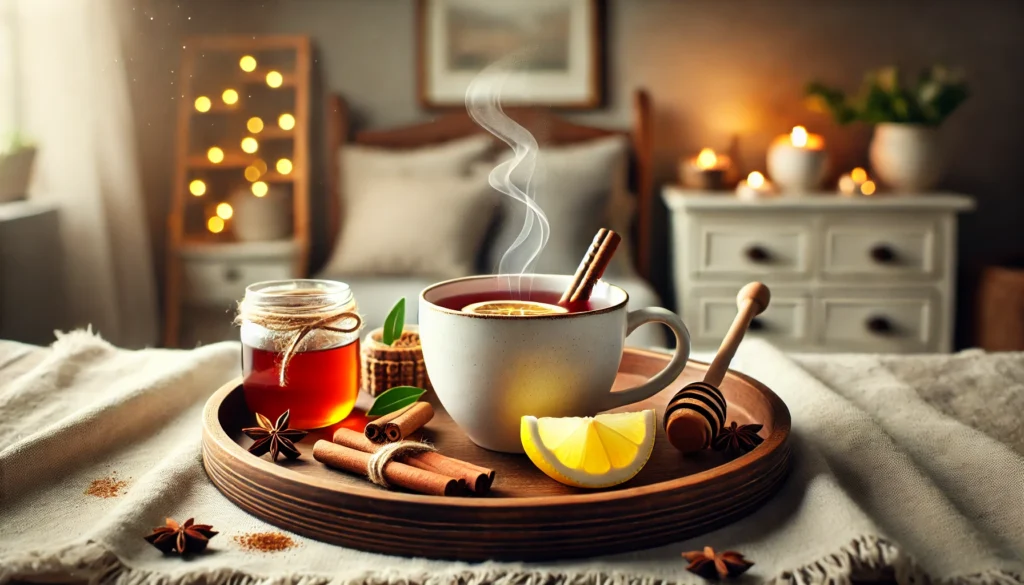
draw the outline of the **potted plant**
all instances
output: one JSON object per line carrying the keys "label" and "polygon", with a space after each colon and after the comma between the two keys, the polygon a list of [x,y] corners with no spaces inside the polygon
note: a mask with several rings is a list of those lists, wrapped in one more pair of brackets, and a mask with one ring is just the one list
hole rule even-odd
{"label": "potted plant", "polygon": [[430,390],[431,386],[424,364],[419,334],[415,326],[404,325],[405,307],[405,299],[401,298],[388,315],[383,326],[368,333],[364,339],[361,352],[362,356],[362,386],[370,395],[376,397],[393,387],[408,386]]}
{"label": "potted plant", "polygon": [[28,143],[20,136],[16,134],[0,145],[0,203],[24,198],[27,194],[28,187],[31,176],[36,150],[35,146]]}
{"label": "potted plant", "polygon": [[934,187],[941,177],[943,160],[937,129],[968,97],[968,87],[960,76],[941,66],[934,66],[921,72],[913,83],[901,78],[897,68],[889,67],[869,72],[858,94],[850,98],[841,90],[813,81],[807,88],[810,108],[830,112],[838,123],[864,122],[876,126],[869,151],[869,158],[875,174],[891,189],[908,193],[918,193]]}

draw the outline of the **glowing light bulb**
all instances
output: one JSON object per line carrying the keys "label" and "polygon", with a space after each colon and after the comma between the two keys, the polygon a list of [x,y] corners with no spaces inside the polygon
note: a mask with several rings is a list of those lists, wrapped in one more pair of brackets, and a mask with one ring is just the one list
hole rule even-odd
{"label": "glowing light bulb", "polygon": [[209,97],[205,96],[200,96],[195,99],[194,105],[196,110],[202,113],[208,112],[212,108],[212,103]]}
{"label": "glowing light bulb", "polygon": [[207,151],[207,156],[209,161],[215,164],[221,163],[224,159],[224,154],[223,150],[218,147],[212,147]]}
{"label": "glowing light bulb", "polygon": [[250,154],[255,153],[258,149],[258,143],[256,139],[252,137],[244,137],[241,142],[241,147],[243,151]]}
{"label": "glowing light bulb", "polygon": [[224,220],[230,219],[233,215],[233,208],[229,203],[223,202],[216,205],[216,212],[217,216]]}
{"label": "glowing light bulb", "polygon": [[247,127],[248,131],[254,134],[261,132],[264,128],[264,124],[261,118],[257,117],[251,117],[247,122]]}
{"label": "glowing light bulb", "polygon": [[277,172],[283,175],[287,175],[291,173],[293,169],[293,165],[291,161],[286,158],[281,158],[276,163],[276,168]]}
{"label": "glowing light bulb", "polygon": [[278,120],[278,124],[281,129],[288,131],[292,130],[295,126],[295,119],[293,115],[289,113],[284,113],[279,116]]}
{"label": "glowing light bulb", "polygon": [[765,182],[765,178],[763,174],[757,171],[752,171],[748,176],[746,181],[749,186],[755,189],[761,188]]}
{"label": "glowing light bulb", "polygon": [[269,71],[266,76],[266,82],[269,87],[274,88],[279,88],[283,83],[283,77],[281,73],[277,71]]}
{"label": "glowing light bulb", "polygon": [[868,176],[866,170],[862,168],[858,167],[852,170],[850,174],[850,178],[856,183],[863,183],[868,180]]}
{"label": "glowing light bulb", "polygon": [[876,191],[876,184],[872,181],[868,180],[863,183],[860,187],[862,194],[866,196],[872,196]]}
{"label": "glowing light bulb", "polygon": [[206,187],[205,183],[201,180],[196,179],[190,182],[189,187],[191,194],[198,197],[204,195],[206,192]]}
{"label": "glowing light bulb", "polygon": [[697,165],[699,169],[706,170],[711,169],[715,167],[718,161],[718,158],[713,150],[709,148],[703,148],[697,156]]}
{"label": "glowing light bulb", "polygon": [[793,128],[790,136],[792,145],[796,147],[802,148],[807,146],[808,137],[808,133],[805,127],[801,126],[797,126]]}
{"label": "glowing light bulb", "polygon": [[269,189],[267,183],[261,181],[257,181],[252,184],[251,189],[253,194],[257,197],[263,197],[267,194]]}
{"label": "glowing light bulb", "polygon": [[260,175],[264,174],[268,171],[268,167],[266,162],[261,159],[257,159],[250,165],[257,170]]}
{"label": "glowing light bulb", "polygon": [[257,62],[255,58],[250,55],[245,55],[240,58],[239,65],[242,70],[246,72],[251,72],[255,70],[257,66]]}
{"label": "glowing light bulb", "polygon": [[260,171],[255,167],[255,166],[251,165],[246,167],[244,171],[244,175],[246,179],[250,182],[254,182],[258,180],[261,175]]}
{"label": "glowing light bulb", "polygon": [[208,218],[207,225],[207,229],[212,233],[216,234],[221,232],[224,230],[225,224],[224,220],[221,217],[215,216]]}
{"label": "glowing light bulb", "polygon": [[224,90],[221,97],[224,103],[228,105],[233,105],[238,102],[239,96],[237,91],[231,88]]}

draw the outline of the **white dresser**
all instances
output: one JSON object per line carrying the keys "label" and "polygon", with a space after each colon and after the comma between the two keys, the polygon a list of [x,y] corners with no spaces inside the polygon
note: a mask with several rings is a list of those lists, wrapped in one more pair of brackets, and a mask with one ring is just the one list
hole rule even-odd
{"label": "white dresser", "polygon": [[834,194],[746,201],[725,193],[708,194],[667,186],[662,196],[672,215],[672,252],[677,308],[690,330],[694,347],[699,350],[716,349],[734,317],[736,292],[745,283],[760,279],[772,289],[771,307],[752,323],[752,332],[781,347],[797,351],[904,352],[946,352],[951,351],[956,270],[957,213],[973,209],[974,203],[970,197],[946,194],[905,197],[841,197]]}

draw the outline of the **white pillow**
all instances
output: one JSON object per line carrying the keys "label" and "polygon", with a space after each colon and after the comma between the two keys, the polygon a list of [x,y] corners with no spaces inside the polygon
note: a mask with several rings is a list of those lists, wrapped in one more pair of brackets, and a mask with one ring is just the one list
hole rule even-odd
{"label": "white pillow", "polygon": [[480,134],[426,147],[399,150],[357,145],[344,145],[339,152],[343,189],[341,194],[343,207],[350,191],[358,189],[361,182],[387,176],[447,176],[466,175],[474,162],[483,159],[492,147],[494,140],[490,135]]}
{"label": "white pillow", "polygon": [[[613,136],[580,144],[558,147],[542,147],[537,162],[537,172],[534,177],[537,182],[536,201],[547,216],[550,226],[550,237],[547,245],[530,270],[538,273],[573,274],[599,227],[609,227],[624,236],[609,271],[611,275],[631,275],[633,271],[628,235],[634,206],[626,187],[627,161],[627,142],[624,136]],[[488,255],[489,269],[497,271],[502,256],[521,231],[525,217],[525,204],[499,193],[502,209],[501,226]],[[524,176],[514,170],[513,181],[522,189]],[[537,242],[532,234],[529,243]]]}
{"label": "white pillow", "polygon": [[496,206],[485,175],[475,174],[466,177],[450,176],[419,177],[407,176],[378,177],[364,180],[360,188],[346,194],[346,210],[339,241],[323,273],[337,276],[352,275],[398,275],[421,276],[444,279],[468,275],[474,271],[474,263],[487,227],[491,223]]}

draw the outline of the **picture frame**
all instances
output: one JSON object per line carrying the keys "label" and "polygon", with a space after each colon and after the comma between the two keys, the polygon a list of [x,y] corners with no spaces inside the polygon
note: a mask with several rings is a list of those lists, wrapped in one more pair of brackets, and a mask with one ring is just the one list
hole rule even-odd
{"label": "picture frame", "polygon": [[541,106],[570,109],[593,109],[603,104],[603,36],[600,31],[601,21],[600,0],[417,0],[418,91],[420,104],[427,108],[462,107],[469,82],[487,65],[514,54],[516,62],[502,88],[502,104],[512,106]]}

